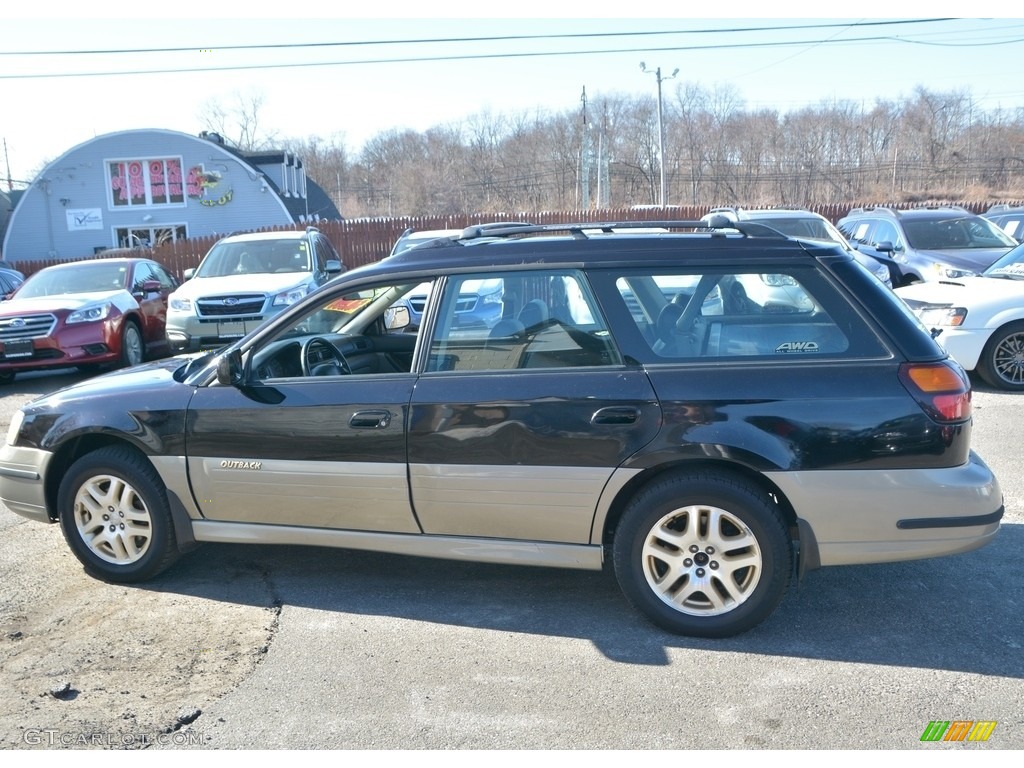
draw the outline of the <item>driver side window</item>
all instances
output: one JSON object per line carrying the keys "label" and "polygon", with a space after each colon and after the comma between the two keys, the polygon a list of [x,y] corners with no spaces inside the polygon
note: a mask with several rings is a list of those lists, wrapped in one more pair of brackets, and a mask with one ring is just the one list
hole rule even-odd
{"label": "driver side window", "polygon": [[336,291],[325,293],[320,303],[264,341],[254,353],[252,369],[260,380],[318,378],[335,376],[405,374],[411,372],[418,339],[417,290],[428,291],[431,284],[402,284],[386,283],[343,293]]}

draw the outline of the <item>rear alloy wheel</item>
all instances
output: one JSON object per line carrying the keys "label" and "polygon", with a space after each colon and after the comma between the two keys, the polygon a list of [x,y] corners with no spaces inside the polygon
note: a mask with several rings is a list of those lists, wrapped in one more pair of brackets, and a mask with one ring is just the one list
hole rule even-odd
{"label": "rear alloy wheel", "polygon": [[129,321],[125,323],[122,333],[121,357],[122,366],[129,367],[140,364],[144,358],[144,346],[141,334],[138,327],[134,322]]}
{"label": "rear alloy wheel", "polygon": [[617,579],[630,602],[658,626],[675,633],[703,637],[725,637],[745,632],[765,619],[779,604],[787,587],[791,566],[790,544],[786,528],[774,504],[764,491],[735,476],[714,472],[693,472],[661,481],[640,492],[627,507],[615,533],[613,559]]}
{"label": "rear alloy wheel", "polygon": [[168,567],[178,556],[165,490],[159,477],[143,456],[129,447],[111,446],[87,454],[72,465],[61,483],[58,493],[58,511],[61,528],[67,543],[90,575],[107,581],[129,583],[148,579]]}
{"label": "rear alloy wheel", "polygon": [[1007,325],[996,331],[986,344],[978,364],[977,370],[986,383],[996,388],[1017,391],[1024,391],[1024,322],[1015,322]]}

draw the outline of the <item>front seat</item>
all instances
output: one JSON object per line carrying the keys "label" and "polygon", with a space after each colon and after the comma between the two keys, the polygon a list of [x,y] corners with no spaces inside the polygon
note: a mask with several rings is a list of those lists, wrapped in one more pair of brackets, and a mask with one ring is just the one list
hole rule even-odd
{"label": "front seat", "polygon": [[550,313],[547,304],[543,301],[539,299],[533,299],[525,304],[523,308],[519,313],[518,318],[528,332],[534,333],[546,325],[550,317]]}
{"label": "front seat", "polygon": [[656,320],[656,333],[657,337],[652,347],[653,351],[662,356],[671,357],[678,356],[679,331],[676,326],[684,311],[684,307],[680,304],[671,301],[661,309]]}
{"label": "front seat", "polygon": [[489,332],[487,343],[490,346],[496,344],[513,344],[522,342],[526,334],[526,329],[523,323],[519,320],[511,318],[506,318],[497,322]]}

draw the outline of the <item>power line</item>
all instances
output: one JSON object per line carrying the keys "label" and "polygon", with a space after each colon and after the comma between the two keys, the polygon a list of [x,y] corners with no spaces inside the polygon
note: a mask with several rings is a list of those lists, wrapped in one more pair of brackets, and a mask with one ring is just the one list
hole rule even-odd
{"label": "power line", "polygon": [[[579,33],[489,36],[468,37],[303,43],[252,44],[213,46],[217,51],[246,50],[263,50],[396,45],[436,44],[539,40],[685,35],[826,29],[840,27],[862,27],[924,24],[959,20],[956,18],[928,18],[924,19],[891,20],[845,23],[774,26],[768,27],[742,27],[690,30],[664,30],[621,32]],[[188,52],[208,49],[203,46],[123,49],[105,49],[50,51],[0,51],[0,56],[35,56],[100,55]]]}
{"label": "power line", "polygon": [[[547,51],[483,54],[458,54],[443,56],[404,57],[335,61],[240,65],[131,70],[0,75],[0,80],[26,80],[37,79],[199,73],[342,66],[449,62],[459,61],[513,59],[637,53],[686,52],[737,49],[751,49],[815,45],[825,45],[876,42],[911,43],[917,42],[903,37],[893,36],[875,36],[857,38],[717,44],[702,46],[679,46],[608,49],[573,51]],[[964,43],[962,47],[976,47],[998,44],[991,41]],[[1024,38],[1013,38],[997,43],[1004,44],[1024,42]]]}

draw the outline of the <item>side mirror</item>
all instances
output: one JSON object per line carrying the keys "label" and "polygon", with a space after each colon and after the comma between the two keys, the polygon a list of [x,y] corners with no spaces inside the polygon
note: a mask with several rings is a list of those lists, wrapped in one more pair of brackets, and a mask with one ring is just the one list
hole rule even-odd
{"label": "side mirror", "polygon": [[241,386],[244,382],[244,368],[241,355],[241,351],[237,349],[233,349],[219,357],[217,363],[217,373],[216,377],[219,384],[226,386]]}
{"label": "side mirror", "polygon": [[156,280],[146,280],[136,287],[135,295],[143,296],[154,293],[160,293],[162,289],[160,282]]}
{"label": "side mirror", "polygon": [[195,272],[195,268],[188,268],[183,271],[183,280],[185,281],[190,280],[194,276]]}
{"label": "side mirror", "polygon": [[886,252],[890,253],[897,250],[890,241],[884,241],[874,244],[875,249],[882,252]]}
{"label": "side mirror", "polygon": [[385,326],[387,330],[396,330],[404,328],[410,325],[411,319],[409,308],[405,306],[396,306],[385,310],[384,317]]}
{"label": "side mirror", "polygon": [[327,273],[332,274],[341,273],[343,270],[342,265],[340,260],[334,259],[328,259],[325,264]]}

